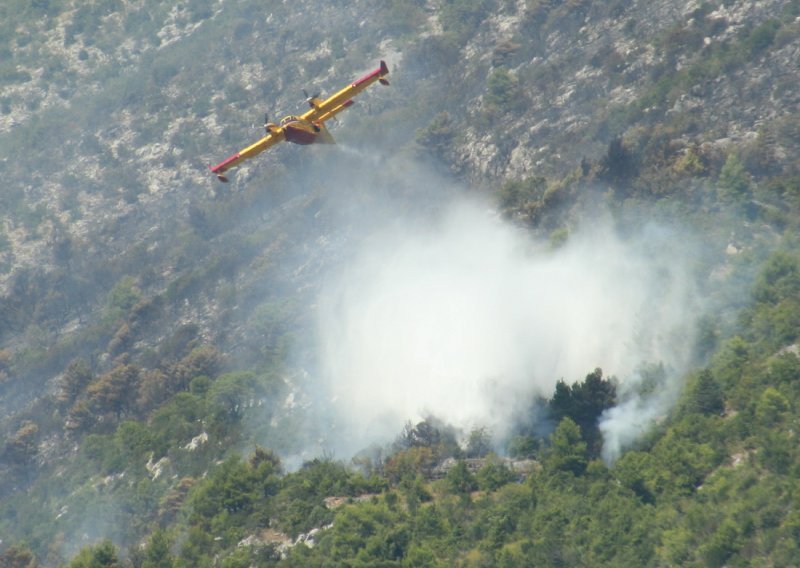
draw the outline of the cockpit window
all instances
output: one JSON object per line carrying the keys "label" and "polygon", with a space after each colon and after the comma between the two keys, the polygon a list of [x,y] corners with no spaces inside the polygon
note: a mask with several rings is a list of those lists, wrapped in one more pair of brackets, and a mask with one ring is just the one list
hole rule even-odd
{"label": "cockpit window", "polygon": [[292,115],[284,117],[281,121],[281,126],[283,126],[290,122],[297,121],[298,119],[296,116]]}

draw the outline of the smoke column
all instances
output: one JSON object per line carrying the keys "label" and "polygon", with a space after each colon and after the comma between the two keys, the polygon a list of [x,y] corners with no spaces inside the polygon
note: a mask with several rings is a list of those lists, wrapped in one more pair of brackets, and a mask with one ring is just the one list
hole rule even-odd
{"label": "smoke column", "polygon": [[[624,240],[611,229],[611,222],[601,214],[578,230],[557,251],[501,219],[485,205],[461,198],[454,201],[434,220],[399,219],[364,239],[359,251],[324,285],[319,304],[319,339],[321,371],[338,426],[336,452],[351,454],[372,443],[386,443],[399,433],[405,423],[431,414],[467,431],[475,427],[489,427],[498,438],[509,432],[536,392],[551,397],[556,380],[578,381],[598,366],[624,383],[637,381],[636,369],[644,362],[666,361],[673,370],[685,366],[691,345],[686,332],[692,319],[692,292],[685,264],[664,244],[675,236],[663,230],[648,229]],[[609,460],[635,438],[642,426],[630,417],[644,413],[647,422],[663,408],[660,398],[655,404],[629,397],[627,406],[605,416],[603,426],[609,445]]]}

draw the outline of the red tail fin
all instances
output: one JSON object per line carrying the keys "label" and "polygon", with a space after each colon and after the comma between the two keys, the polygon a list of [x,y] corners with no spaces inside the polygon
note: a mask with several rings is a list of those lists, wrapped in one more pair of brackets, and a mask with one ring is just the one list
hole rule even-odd
{"label": "red tail fin", "polygon": [[389,70],[387,64],[382,59],[380,62],[380,70],[379,81],[382,85],[389,86],[389,81],[384,76],[389,74]]}
{"label": "red tail fin", "polygon": [[389,71],[388,67],[384,61],[380,61],[380,67],[358,79],[351,85],[356,86],[368,81],[374,80],[376,78],[383,84],[388,85],[388,81],[383,77],[390,72]]}

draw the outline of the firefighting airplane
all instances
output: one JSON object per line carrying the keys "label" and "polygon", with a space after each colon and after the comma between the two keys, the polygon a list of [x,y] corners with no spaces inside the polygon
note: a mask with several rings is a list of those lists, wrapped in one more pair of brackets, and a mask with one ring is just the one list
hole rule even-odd
{"label": "firefighting airplane", "polygon": [[340,113],[355,102],[351,99],[376,81],[384,85],[390,84],[385,77],[390,72],[385,62],[381,61],[378,68],[362,77],[325,100],[321,100],[315,96],[308,97],[307,101],[311,109],[300,116],[291,115],[282,119],[279,125],[272,123],[265,117],[266,136],[220,163],[210,168],[220,181],[227,182],[228,178],[223,174],[228,170],[253,157],[281,141],[286,141],[301,145],[316,143],[335,143],[324,122]]}

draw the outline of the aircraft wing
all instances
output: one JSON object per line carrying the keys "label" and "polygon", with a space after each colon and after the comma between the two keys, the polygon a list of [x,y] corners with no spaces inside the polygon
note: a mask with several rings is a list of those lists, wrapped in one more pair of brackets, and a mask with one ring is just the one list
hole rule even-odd
{"label": "aircraft wing", "polygon": [[218,164],[209,168],[216,175],[220,181],[226,182],[229,180],[224,176],[224,172],[257,155],[281,141],[286,137],[281,127],[277,127],[264,137]]}
{"label": "aircraft wing", "polygon": [[363,76],[325,100],[313,99],[309,101],[312,106],[312,109],[303,114],[301,118],[311,122],[320,122],[326,120],[352,104],[351,99],[378,80],[381,84],[388,85],[388,81],[384,77],[390,73],[388,67],[384,61],[380,61],[380,66],[373,71]]}

